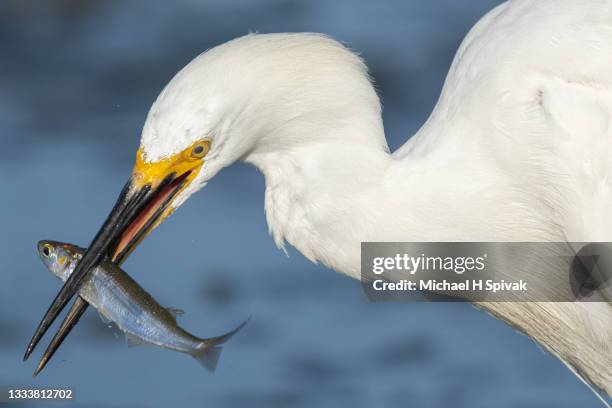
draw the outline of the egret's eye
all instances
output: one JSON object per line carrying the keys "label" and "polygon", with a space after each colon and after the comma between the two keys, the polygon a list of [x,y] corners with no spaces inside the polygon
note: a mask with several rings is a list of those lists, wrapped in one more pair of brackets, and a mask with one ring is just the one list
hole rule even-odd
{"label": "egret's eye", "polygon": [[191,157],[195,159],[200,159],[204,157],[208,152],[210,149],[210,141],[206,140],[201,141],[196,144],[195,144],[191,151]]}
{"label": "egret's eye", "polygon": [[52,252],[52,248],[51,245],[47,244],[45,244],[42,251],[44,256],[47,257],[49,257],[50,256]]}

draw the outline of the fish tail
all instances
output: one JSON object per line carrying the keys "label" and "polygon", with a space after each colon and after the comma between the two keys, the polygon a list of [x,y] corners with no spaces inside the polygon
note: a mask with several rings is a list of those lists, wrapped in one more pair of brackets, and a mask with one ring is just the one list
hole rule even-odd
{"label": "fish tail", "polygon": [[191,355],[205,368],[211,373],[215,372],[222,349],[221,347],[216,346],[212,346],[202,343]]}
{"label": "fish tail", "polygon": [[199,363],[211,373],[214,373],[216,369],[222,349],[220,346],[228,340],[241,329],[243,328],[250,319],[250,317],[237,327],[231,331],[220,336],[203,339],[195,350],[191,354]]}

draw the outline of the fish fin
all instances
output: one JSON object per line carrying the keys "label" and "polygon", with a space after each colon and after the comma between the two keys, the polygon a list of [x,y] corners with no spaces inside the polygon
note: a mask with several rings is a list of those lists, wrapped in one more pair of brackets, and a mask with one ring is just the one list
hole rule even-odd
{"label": "fish fin", "polygon": [[241,324],[231,331],[222,335],[205,339],[203,341],[210,346],[214,346],[219,345],[224,343],[228,340],[247,324],[250,321],[251,317],[249,317]]}
{"label": "fish fin", "polygon": [[145,342],[138,337],[132,334],[126,332],[126,337],[128,348],[132,348],[138,346],[146,344]]}
{"label": "fish fin", "polygon": [[195,352],[191,354],[198,362],[212,374],[215,372],[218,363],[222,348],[217,346],[208,346],[204,344],[201,347],[197,348]]}
{"label": "fish fin", "polygon": [[112,323],[113,322],[102,313],[99,311],[98,310],[98,314],[100,318],[105,325],[108,325]]}
{"label": "fish fin", "polygon": [[166,310],[173,316],[175,320],[180,316],[184,315],[184,310],[177,308],[171,307],[167,307]]}
{"label": "fish fin", "polygon": [[250,319],[250,317],[237,327],[231,331],[220,336],[204,339],[202,341],[199,346],[191,355],[203,366],[211,373],[215,372],[222,349],[223,348],[219,346],[224,343],[246,325]]}

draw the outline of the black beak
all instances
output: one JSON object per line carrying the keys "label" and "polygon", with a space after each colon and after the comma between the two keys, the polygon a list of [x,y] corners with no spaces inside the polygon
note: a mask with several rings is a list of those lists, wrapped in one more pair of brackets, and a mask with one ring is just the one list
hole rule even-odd
{"label": "black beak", "polygon": [[79,296],[77,296],[75,301],[59,329],[51,341],[45,352],[41,358],[37,367],[32,377],[36,377],[44,368],[71,330],[78,322],[80,318],[87,308],[88,304],[84,299]]}
{"label": "black beak", "polygon": [[[28,358],[40,340],[68,302],[78,290],[89,273],[94,269],[106,258],[118,263],[123,262],[138,244],[152,229],[159,218],[175,196],[181,189],[189,173],[184,174],[178,177],[173,173],[166,176],[155,188],[148,184],[137,188],[132,178],[124,186],[114,207],[73,272],[55,298],[39,324],[25,352],[24,361]],[[37,374],[58,347],[87,307],[87,302],[76,302],[50,346],[45,353],[37,370]]]}

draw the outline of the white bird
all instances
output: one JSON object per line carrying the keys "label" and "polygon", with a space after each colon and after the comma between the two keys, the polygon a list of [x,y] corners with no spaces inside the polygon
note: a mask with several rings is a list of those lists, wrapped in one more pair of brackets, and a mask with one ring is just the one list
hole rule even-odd
{"label": "white bird", "polygon": [[[473,27],[458,50],[437,105],[422,128],[399,149],[390,154],[385,138],[380,102],[362,60],[339,42],[320,34],[251,34],[228,42],[203,53],[176,74],[155,101],[146,120],[131,180],[89,251],[44,318],[37,333],[44,331],[69,299],[83,277],[107,250],[121,262],[149,232],[225,167],[239,160],[255,165],[265,176],[265,209],[271,235],[281,249],[287,241],[309,259],[359,280],[361,241],[612,241],[612,2],[607,0],[512,0],[493,9]],[[612,395],[612,303],[481,303],[477,305],[535,340],[596,389]]]}

